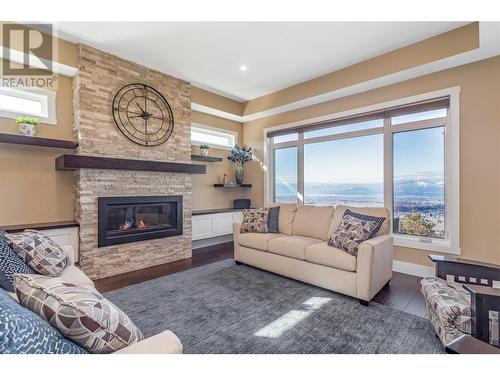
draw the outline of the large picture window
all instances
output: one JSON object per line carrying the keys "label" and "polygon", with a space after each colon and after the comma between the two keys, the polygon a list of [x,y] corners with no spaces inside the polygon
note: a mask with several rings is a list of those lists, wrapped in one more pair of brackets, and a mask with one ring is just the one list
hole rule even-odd
{"label": "large picture window", "polygon": [[316,123],[283,127],[266,131],[267,154],[270,167],[267,180],[268,200],[280,203],[287,202],[318,205],[345,205],[363,207],[387,207],[391,212],[392,218],[391,229],[396,245],[459,254],[458,178],[458,89],[445,92],[423,95],[413,98],[406,98],[379,106],[373,110]]}

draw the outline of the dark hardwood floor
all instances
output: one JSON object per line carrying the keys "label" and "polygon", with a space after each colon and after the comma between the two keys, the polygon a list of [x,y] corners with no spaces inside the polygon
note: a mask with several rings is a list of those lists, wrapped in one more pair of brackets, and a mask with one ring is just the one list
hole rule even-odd
{"label": "dark hardwood floor", "polygon": [[[192,258],[177,261],[169,263],[106,278],[95,281],[96,288],[102,293],[159,277],[179,272],[196,267],[226,259],[233,259],[233,242],[224,244],[215,245],[193,250],[193,254]],[[392,307],[418,316],[425,317],[425,303],[420,290],[420,277],[394,272],[393,277],[389,285],[383,288],[373,299],[374,302]]]}

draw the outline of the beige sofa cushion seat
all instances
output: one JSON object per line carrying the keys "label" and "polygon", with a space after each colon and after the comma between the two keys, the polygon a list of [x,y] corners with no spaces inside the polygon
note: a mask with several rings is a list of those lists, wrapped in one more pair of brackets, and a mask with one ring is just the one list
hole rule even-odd
{"label": "beige sofa cushion seat", "polygon": [[258,250],[267,251],[268,249],[268,245],[269,241],[275,238],[284,236],[285,235],[274,233],[242,233],[239,235],[239,239],[238,243],[242,246]]}
{"label": "beige sofa cushion seat", "polygon": [[304,236],[311,237],[325,241],[327,240],[330,226],[334,212],[334,207],[330,206],[299,205],[293,223],[293,236]]}
{"label": "beige sofa cushion seat", "polygon": [[268,251],[272,253],[289,257],[301,260],[305,260],[305,248],[311,245],[322,242],[319,240],[314,238],[301,236],[284,236],[276,238],[269,240]]}
{"label": "beige sofa cushion seat", "polygon": [[357,258],[344,251],[328,245],[326,241],[306,247],[305,252],[305,260],[312,263],[331,267],[347,271],[354,272],[356,271]]}

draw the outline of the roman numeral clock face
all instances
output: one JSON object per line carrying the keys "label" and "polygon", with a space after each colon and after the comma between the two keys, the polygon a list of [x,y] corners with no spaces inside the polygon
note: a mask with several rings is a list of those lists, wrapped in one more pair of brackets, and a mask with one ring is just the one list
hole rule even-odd
{"label": "roman numeral clock face", "polygon": [[150,86],[143,84],[130,84],[120,89],[113,100],[113,116],[116,124],[122,133],[133,142],[145,146],[157,146],[167,141],[173,132],[174,124],[173,114],[169,104],[162,94]]}

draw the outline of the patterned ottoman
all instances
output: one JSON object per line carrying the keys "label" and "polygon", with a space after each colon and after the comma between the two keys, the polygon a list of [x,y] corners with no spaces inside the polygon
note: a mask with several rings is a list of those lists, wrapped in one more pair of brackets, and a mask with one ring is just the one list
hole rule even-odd
{"label": "patterned ottoman", "polygon": [[453,282],[449,282],[439,278],[432,277],[421,280],[421,290],[426,302],[426,307],[428,316],[432,323],[439,338],[445,346],[453,340],[464,334],[470,334],[471,330],[471,310],[470,293],[464,289],[460,283]]}

